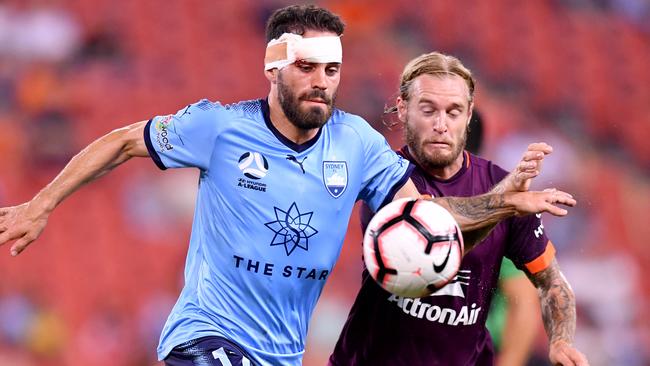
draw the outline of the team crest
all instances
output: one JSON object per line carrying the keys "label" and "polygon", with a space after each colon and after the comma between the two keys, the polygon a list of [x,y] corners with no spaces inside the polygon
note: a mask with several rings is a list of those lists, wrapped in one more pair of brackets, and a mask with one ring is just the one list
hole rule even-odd
{"label": "team crest", "polygon": [[335,198],[337,198],[341,196],[347,187],[348,177],[347,165],[345,161],[323,161],[323,181],[328,192]]}

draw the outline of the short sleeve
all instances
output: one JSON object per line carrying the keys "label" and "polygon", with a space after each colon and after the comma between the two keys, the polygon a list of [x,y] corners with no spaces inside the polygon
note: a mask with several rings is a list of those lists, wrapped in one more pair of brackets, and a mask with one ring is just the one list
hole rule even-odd
{"label": "short sleeve", "polygon": [[541,218],[541,214],[512,218],[509,223],[510,227],[508,240],[508,244],[506,248],[506,257],[512,260],[515,265],[520,269],[524,269],[530,273],[536,273],[548,267],[555,255],[555,250],[552,244],[546,235],[544,227]]}
{"label": "short sleeve", "polygon": [[212,153],[219,130],[231,117],[230,112],[217,103],[213,103],[203,100],[197,103],[192,104],[172,115],[156,116],[149,121],[145,129],[144,136],[145,142],[150,155],[160,169],[187,167],[196,167],[203,170],[208,169]]}
{"label": "short sleeve", "polygon": [[391,201],[396,192],[405,184],[409,177],[411,171],[414,167],[408,161],[393,151],[384,137],[363,121],[367,127],[362,130],[363,134],[361,138],[364,149],[365,159],[362,183],[362,189],[358,198],[364,200],[372,211],[375,212],[385,203]]}

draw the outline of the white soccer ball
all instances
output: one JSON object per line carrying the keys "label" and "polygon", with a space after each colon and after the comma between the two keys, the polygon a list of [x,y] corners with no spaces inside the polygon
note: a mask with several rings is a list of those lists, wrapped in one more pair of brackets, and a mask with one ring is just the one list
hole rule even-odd
{"label": "white soccer ball", "polygon": [[238,167],[246,177],[253,179],[260,179],[267,175],[268,169],[268,162],[264,156],[257,152],[245,152],[240,158],[238,163]]}
{"label": "white soccer ball", "polygon": [[431,294],[445,285],[454,278],[459,269],[464,250],[462,234],[456,222],[450,213],[438,204],[428,200],[404,198],[394,201],[379,210],[369,223],[364,236],[363,245],[363,252],[365,264],[371,276],[387,291],[405,297],[423,297]]}

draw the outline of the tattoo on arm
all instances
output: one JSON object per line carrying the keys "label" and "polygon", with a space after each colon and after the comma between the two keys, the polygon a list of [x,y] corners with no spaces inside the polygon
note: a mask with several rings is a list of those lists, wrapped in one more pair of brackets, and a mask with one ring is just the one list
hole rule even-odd
{"label": "tattoo on arm", "polygon": [[489,192],[490,193],[497,194],[501,194],[506,192],[507,191],[507,187],[506,187],[513,178],[512,177],[512,173],[510,173],[492,188]]}
{"label": "tattoo on arm", "polygon": [[454,217],[464,233],[470,231],[489,227],[494,225],[503,219],[515,215],[514,209],[506,204],[505,199],[503,194],[485,194],[480,196],[468,197],[449,197],[433,198],[434,202],[440,204],[448,210]]}
{"label": "tattoo on arm", "polygon": [[575,332],[576,318],[576,312],[575,297],[573,291],[561,272],[557,262],[554,258],[551,265],[544,270],[537,273],[528,275],[530,279],[537,288],[539,293],[542,310],[543,322],[550,343],[560,340],[572,344]]}

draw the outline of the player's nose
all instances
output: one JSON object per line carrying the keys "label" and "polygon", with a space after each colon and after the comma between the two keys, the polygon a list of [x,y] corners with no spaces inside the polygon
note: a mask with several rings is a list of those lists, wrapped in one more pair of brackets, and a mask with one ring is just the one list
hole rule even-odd
{"label": "player's nose", "polygon": [[433,116],[433,129],[434,131],[439,133],[443,133],[447,131],[447,126],[446,115],[445,111],[436,111]]}
{"label": "player's nose", "polygon": [[311,83],[312,88],[316,88],[324,90],[327,89],[327,78],[326,71],[324,67],[319,67],[312,73],[311,78]]}

